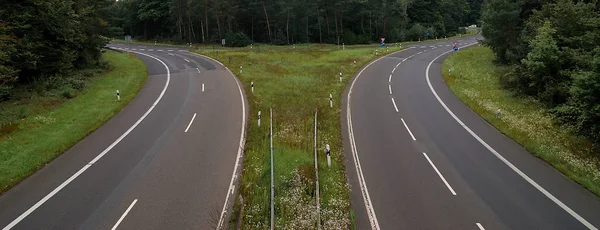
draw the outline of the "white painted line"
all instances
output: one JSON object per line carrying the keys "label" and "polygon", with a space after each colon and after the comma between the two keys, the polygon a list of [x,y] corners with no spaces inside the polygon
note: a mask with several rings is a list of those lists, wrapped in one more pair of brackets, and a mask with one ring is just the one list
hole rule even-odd
{"label": "white painted line", "polygon": [[202,72],[198,69],[200,68],[196,68],[199,74],[200,73]]}
{"label": "white painted line", "polygon": [[169,52],[173,52],[175,50],[166,50]]}
{"label": "white painted line", "polygon": [[155,107],[159,103],[166,91],[169,85],[170,79],[170,71],[168,67],[164,62],[157,58],[153,56],[137,52],[133,52],[135,53],[149,57],[154,59],[160,62],[166,68],[167,72],[167,80],[164,87],[162,91],[151,107],[126,131],[110,145],[98,155],[74,174],[45,196],[31,207],[10,223],[5,227],[4,226],[3,230],[8,230],[12,228],[29,215],[70,183],[76,178],[84,172],[101,158],[113,148],[121,141],[143,121],[146,117]]}
{"label": "white painted line", "polygon": [[476,224],[480,230],[485,230],[483,226],[479,223],[476,223]]}
{"label": "white painted line", "polygon": [[395,67],[392,71],[392,73],[394,73],[396,69]]}
{"label": "white painted line", "polygon": [[[372,230],[378,230],[380,229],[374,208],[370,198],[366,181],[363,174],[353,133],[352,119],[351,112],[351,96],[354,84],[355,84],[356,80],[360,77],[364,70],[374,63],[384,58],[386,56],[383,56],[371,62],[361,69],[361,70],[354,79],[351,84],[347,97],[347,107],[346,105],[348,131],[354,165],[356,170],[357,176],[359,183],[360,190],[362,195],[365,207]],[[412,49],[415,47],[411,47],[394,53],[397,53]]]}
{"label": "white painted line", "polygon": [[138,49],[141,51],[145,51],[145,49]]}
{"label": "white painted line", "polygon": [[392,92],[391,85],[388,85],[390,95],[392,95]]}
{"label": "white painted line", "polygon": [[406,129],[410,135],[414,142],[415,140],[416,142],[416,139],[407,125],[403,119],[402,117],[401,120],[403,123]]}
{"label": "white painted line", "polygon": [[427,154],[423,152],[423,154],[427,160],[434,169],[438,175],[439,176],[450,191],[452,194],[456,196],[457,194],[455,192],[443,176],[427,155]]}
{"label": "white painted line", "polygon": [[404,61],[400,62],[394,67],[396,68],[400,67],[398,66]]}
{"label": "white painted line", "polygon": [[193,122],[197,114],[195,112],[192,118],[184,132],[187,133]]}
{"label": "white painted line", "polygon": [[434,50],[436,48],[431,48],[431,50]]}
{"label": "white painted line", "polygon": [[403,62],[407,60],[409,58],[405,58],[401,61]]}
{"label": "white painted line", "polygon": [[139,200],[135,199],[132,203],[126,210],[118,220],[114,226],[113,225],[112,230],[118,229],[117,228],[118,226],[126,216],[133,207],[137,202]]}
{"label": "white painted line", "polygon": [[422,46],[419,48],[426,48],[426,46]]}
{"label": "white painted line", "polygon": [[148,51],[154,51],[154,49],[148,49]]}
{"label": "white painted line", "polygon": [[137,50],[134,48],[130,49],[133,50]]}
{"label": "white painted line", "polygon": [[391,99],[393,104],[396,111],[397,112],[399,112],[398,108],[397,108],[394,98],[392,97]]}
{"label": "white painted line", "polygon": [[424,52],[419,52],[416,54],[422,54]]}
{"label": "white painted line", "polygon": [[162,50],[156,50],[159,51],[164,51]]}
{"label": "white painted line", "polygon": [[193,53],[190,54],[198,56],[209,59],[218,63],[222,66],[229,72],[231,77],[233,77],[237,84],[240,97],[241,101],[242,111],[242,124],[241,128],[240,141],[238,147],[238,152],[236,157],[236,161],[234,167],[228,191],[231,191],[231,193],[227,193],[226,197],[216,230],[222,229],[225,219],[228,205],[230,197],[234,194],[235,186],[234,184],[237,178],[238,170],[241,166],[240,161],[244,147],[245,141],[246,114],[245,107],[246,103],[239,81],[231,71],[225,65],[218,61],[212,58]]}
{"label": "white painted line", "polygon": [[184,58],[185,61],[189,63],[190,61],[189,60]]}
{"label": "white painted line", "polygon": [[[432,60],[429,64],[426,69],[426,79],[430,89],[438,101],[442,106],[455,120],[458,123],[478,141],[499,159],[520,176],[549,199],[568,213],[582,224],[588,228],[592,230],[599,230],[597,228],[574,211],[553,195],[524,173],[515,166],[509,161],[500,154],[482,139],[455,115],[442,100],[437,93],[433,87],[430,80],[429,73],[430,68],[434,61],[443,56],[454,51],[450,50],[441,54]],[[478,44],[474,43],[460,48],[464,48],[470,46]]]}
{"label": "white painted line", "polygon": [[390,73],[389,77],[388,82],[391,82],[392,75]]}
{"label": "white painted line", "polygon": [[204,92],[205,86],[204,88],[204,83],[202,83],[202,92]]}

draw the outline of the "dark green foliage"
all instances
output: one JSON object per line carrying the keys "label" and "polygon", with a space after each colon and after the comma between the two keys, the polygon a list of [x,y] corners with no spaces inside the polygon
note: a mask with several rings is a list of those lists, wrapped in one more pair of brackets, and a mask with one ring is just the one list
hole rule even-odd
{"label": "dark green foliage", "polygon": [[243,33],[241,32],[233,33],[235,32],[230,32],[225,35],[226,42],[225,46],[234,47],[244,47],[250,45],[251,43],[250,39]]}
{"label": "dark green foliage", "polygon": [[577,1],[569,0],[547,1],[522,0],[518,1],[502,0],[488,0],[484,5],[482,13],[483,31],[487,44],[492,48],[500,62],[515,65],[515,72],[501,79],[504,85],[525,94],[534,96],[546,104],[562,123],[591,138],[600,145],[600,6],[597,1]]}
{"label": "dark green foliage", "polygon": [[99,35],[111,35],[107,23],[102,18],[104,11],[113,1],[105,0],[10,0],[3,1],[0,13],[0,62],[0,101],[9,99],[14,84],[31,84],[55,75],[68,76],[76,70],[95,67],[100,64],[101,50],[108,40]]}
{"label": "dark green foliage", "polygon": [[[413,24],[418,23],[430,30],[430,38],[451,36],[459,32],[459,28],[476,22],[474,18],[480,12],[472,12],[471,8],[479,10],[482,0],[376,0],[347,0],[333,1],[311,0],[296,1],[288,0],[156,0],[121,0],[113,4],[109,19],[110,25],[124,28],[124,33],[141,40],[165,40],[182,43],[217,43],[231,34],[243,33],[252,41],[259,43],[269,43],[279,45],[286,45],[302,43],[343,43],[347,45],[379,42],[380,37],[385,37],[387,42],[398,42],[410,39],[407,35]],[[413,33],[412,38],[418,39]]]}

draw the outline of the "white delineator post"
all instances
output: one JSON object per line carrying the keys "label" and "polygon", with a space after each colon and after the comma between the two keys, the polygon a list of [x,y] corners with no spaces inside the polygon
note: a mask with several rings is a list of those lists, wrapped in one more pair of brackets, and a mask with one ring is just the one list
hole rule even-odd
{"label": "white delineator post", "polygon": [[116,93],[117,101],[120,101],[120,94],[119,90],[116,90]]}
{"label": "white delineator post", "polygon": [[375,53],[376,57],[378,54],[378,50],[376,50]]}
{"label": "white delineator post", "polygon": [[345,45],[346,44],[342,43],[343,50],[345,50]]}
{"label": "white delineator post", "polygon": [[260,128],[261,118],[261,111],[258,111],[258,125]]}
{"label": "white delineator post", "polygon": [[332,102],[332,94],[330,94],[329,100],[330,98],[329,102],[330,100],[330,108],[332,108],[333,107]]}
{"label": "white delineator post", "polygon": [[353,61],[354,66],[356,66],[357,62],[356,64],[356,60]]}
{"label": "white delineator post", "polygon": [[328,167],[331,167],[331,161],[330,152],[330,148],[329,144],[326,144],[326,151],[327,161]]}
{"label": "white delineator post", "polygon": [[341,71],[339,74],[339,79],[341,83],[342,81],[343,73],[342,75]]}
{"label": "white delineator post", "polygon": [[255,83],[251,82],[251,90],[253,94],[254,92],[254,84]]}
{"label": "white delineator post", "polygon": [[242,73],[243,68],[244,67],[240,66],[240,73]]}

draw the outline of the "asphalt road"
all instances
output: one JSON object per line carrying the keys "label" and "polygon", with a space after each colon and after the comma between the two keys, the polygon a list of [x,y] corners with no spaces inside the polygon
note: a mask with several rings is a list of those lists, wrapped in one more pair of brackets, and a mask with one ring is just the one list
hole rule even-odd
{"label": "asphalt road", "polygon": [[210,59],[194,55],[181,48],[118,44],[113,42],[109,47],[132,50],[148,67],[149,77],[143,89],[123,110],[101,127],[33,175],[0,197],[0,227],[6,229],[115,229],[211,229],[217,226],[226,202],[231,203],[232,174],[237,165],[242,147],[247,106],[241,85],[225,67]]}
{"label": "asphalt road", "polygon": [[351,184],[353,209],[356,215],[357,229],[594,229],[600,227],[600,199],[566,177],[546,163],[530,154],[518,144],[502,134],[457,99],[444,82],[441,75],[441,63],[452,51],[452,42],[457,41],[460,47],[476,43],[476,37],[409,45],[409,49],[386,56],[366,67],[346,89],[343,110],[344,145],[347,162],[346,168]]}

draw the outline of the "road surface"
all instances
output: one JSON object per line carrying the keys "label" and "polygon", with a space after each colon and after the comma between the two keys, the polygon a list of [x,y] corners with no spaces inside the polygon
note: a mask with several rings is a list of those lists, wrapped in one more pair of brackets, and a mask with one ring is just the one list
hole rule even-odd
{"label": "road surface", "polygon": [[441,62],[452,52],[453,42],[457,41],[459,47],[475,44],[477,36],[461,39],[443,40],[413,45],[402,51],[384,57],[366,67],[346,89],[343,108],[344,145],[347,162],[346,166],[352,189],[352,205],[357,218],[357,229],[567,229],[595,229],[600,226],[600,199],[566,177],[543,161],[533,156],[519,145],[499,132],[457,99],[444,82],[441,75]]}
{"label": "road surface", "polygon": [[192,54],[181,48],[122,44],[112,43],[109,47],[131,51],[147,65],[149,76],[145,85],[136,97],[119,113],[104,125],[40,170],[4,194],[0,198],[0,226],[4,229],[190,229],[211,229],[218,225],[226,200],[231,204],[234,185],[232,178],[235,167],[239,174],[238,165],[242,147],[247,107],[241,85],[229,71],[215,61]]}

